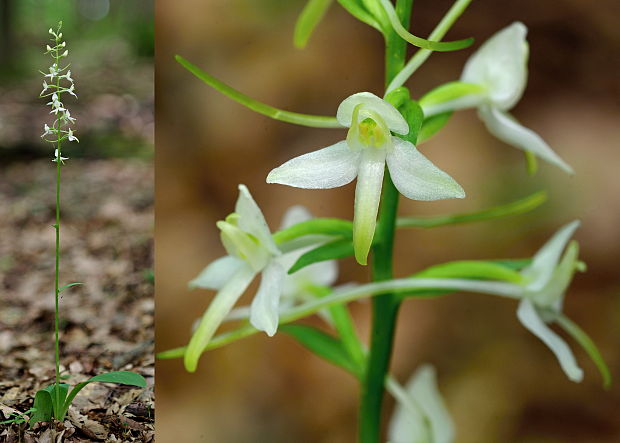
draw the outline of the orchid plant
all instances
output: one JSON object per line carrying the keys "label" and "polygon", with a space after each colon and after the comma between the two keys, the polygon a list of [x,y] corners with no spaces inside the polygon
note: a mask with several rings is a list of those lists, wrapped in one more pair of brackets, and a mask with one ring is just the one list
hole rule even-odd
{"label": "orchid plant", "polygon": [[[56,192],[55,223],[53,227],[55,231],[55,286],[54,290],[55,300],[54,325],[55,347],[55,382],[36,393],[29,421],[31,427],[38,422],[57,420],[63,421],[75,396],[88,384],[94,382],[116,383],[146,388],[146,380],[139,374],[129,371],[116,371],[97,375],[76,385],[69,391],[69,385],[60,381],[66,377],[61,375],[60,356],[60,332],[59,301],[61,292],[72,287],[83,284],[75,282],[59,286],[60,255],[60,230],[61,226],[60,209],[60,200],[61,170],[69,158],[62,155],[62,146],[65,141],[79,141],[71,127],[76,121],[62,100],[66,93],[77,99],[74,82],[69,67],[65,60],[69,53],[61,31],[62,23],[60,21],[56,29],[49,29],[51,43],[46,46],[46,53],[52,57],[52,63],[48,73],[44,73],[43,88],[39,96],[51,100],[47,103],[51,108],[50,114],[55,115],[51,126],[44,124],[43,140],[55,146],[52,160],[56,167]],[[25,420],[21,415],[18,419]]]}
{"label": "orchid plant", "polygon": [[[575,271],[586,268],[577,258],[578,246],[571,238],[580,224],[576,220],[561,228],[530,260],[476,260],[448,262],[419,271],[405,278],[393,278],[392,253],[396,228],[440,226],[506,217],[531,211],[547,200],[543,191],[520,200],[471,213],[431,217],[397,217],[399,194],[411,200],[426,201],[466,197],[461,185],[419,151],[418,147],[443,127],[455,111],[474,107],[491,134],[525,152],[530,173],[535,172],[537,156],[571,174],[574,170],[535,133],[519,124],[508,112],[518,102],[526,86],[528,48],[525,25],[516,22],[489,38],[467,61],[460,80],[439,86],[415,100],[404,85],[433,52],[460,50],[470,47],[474,40],[440,41],[472,0],[456,0],[426,40],[408,32],[413,0],[338,0],[339,4],[355,17],[380,32],[386,41],[385,89],[380,96],[364,90],[343,99],[333,117],[289,112],[258,102],[218,80],[180,56],[175,59],[198,79],[252,110],[280,121],[317,128],[348,128],[346,138],[336,144],[296,157],[266,173],[266,182],[307,189],[325,189],[343,186],[357,179],[352,222],[340,219],[303,217],[271,234],[263,214],[245,186],[241,185],[235,211],[217,224],[227,256],[212,262],[189,285],[218,291],[193,333],[188,345],[160,353],[159,358],[184,358],[186,370],[194,372],[203,353],[264,330],[270,337],[280,331],[293,337],[312,352],[351,373],[360,382],[359,442],[370,443],[380,442],[381,416],[385,389],[395,397],[397,405],[387,436],[390,442],[448,443],[454,441],[456,432],[436,385],[435,371],[429,364],[420,367],[405,388],[388,372],[399,305],[409,298],[444,296],[459,291],[488,294],[520,301],[516,316],[523,325],[547,345],[570,380],[580,382],[584,375],[568,345],[547,325],[557,323],[585,349],[602,374],[605,387],[610,383],[610,374],[596,346],[581,329],[562,313],[562,301]],[[335,287],[334,260],[352,256],[363,266],[370,262],[372,283]],[[332,2],[323,0],[309,0],[297,23],[294,43],[302,49]],[[371,297],[373,321],[368,345],[358,337],[347,303]],[[259,273],[262,280],[250,306],[233,309],[240,296]],[[328,279],[310,271],[301,286],[294,284],[295,277],[319,264],[333,269]],[[318,313],[333,333],[294,322]],[[222,322],[240,320],[239,327],[215,335]],[[406,61],[407,43],[420,48]]]}

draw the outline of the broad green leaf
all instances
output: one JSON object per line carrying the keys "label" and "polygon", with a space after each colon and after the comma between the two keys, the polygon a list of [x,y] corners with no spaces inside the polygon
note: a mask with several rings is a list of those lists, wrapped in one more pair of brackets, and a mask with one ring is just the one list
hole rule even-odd
{"label": "broad green leaf", "polygon": [[417,278],[469,278],[505,281],[520,284],[523,280],[520,273],[500,264],[494,262],[466,260],[467,261],[455,261],[432,266],[414,275]]}
{"label": "broad green leaf", "polygon": [[300,15],[296,23],[294,34],[294,44],[297,48],[302,49],[306,46],[308,41],[316,26],[322,19],[332,2],[332,0],[309,0]]}
{"label": "broad green leaf", "polygon": [[452,116],[452,112],[443,112],[424,119],[420,132],[418,136],[418,145],[426,141],[432,137],[444,127]]}
{"label": "broad green leaf", "polygon": [[432,228],[442,226],[496,219],[525,213],[531,211],[539,206],[547,200],[547,195],[545,191],[539,191],[525,198],[517,200],[513,202],[476,212],[443,216],[423,217],[403,217],[397,219],[397,227],[405,227]]}
{"label": "broad green leaf", "polygon": [[454,81],[442,85],[430,91],[420,98],[419,102],[422,107],[427,107],[452,101],[470,95],[478,95],[486,91],[483,87],[477,84]]}
{"label": "broad green leaf", "polygon": [[84,284],[79,282],[75,282],[73,283],[67,284],[59,288],[58,293],[59,291],[59,293],[68,288],[80,285],[82,285]]}
{"label": "broad green leaf", "polygon": [[338,339],[315,328],[309,326],[294,324],[281,325],[279,330],[293,337],[301,344],[315,354],[333,364],[344,369],[359,378],[362,374],[362,367],[358,365],[352,360],[344,346]]}
{"label": "broad green leaf", "polygon": [[100,382],[121,384],[140,387],[142,388],[146,387],[146,380],[139,374],[129,371],[116,371],[108,373],[100,374],[89,379],[84,382],[78,384],[71,390],[64,403],[59,420],[63,420],[75,396],[87,385],[94,382]]}
{"label": "broad green leaf", "polygon": [[417,144],[418,136],[424,120],[424,115],[422,109],[416,101],[409,100],[403,103],[399,109],[409,126],[409,133],[403,136],[398,136],[401,138],[415,145]]}
{"label": "broad green leaf", "polygon": [[52,416],[59,420],[64,419],[64,414],[62,414],[62,405],[65,400],[69,387],[67,384],[53,384],[40,390],[35,394],[35,398],[33,406],[35,410],[30,420],[30,428],[36,423],[42,421],[51,421]]}
{"label": "broad green leaf", "polygon": [[381,32],[383,32],[381,26],[377,20],[369,13],[360,1],[352,0],[338,0],[338,3],[352,15],[359,20]]}
{"label": "broad green leaf", "polygon": [[53,414],[53,405],[50,392],[44,389],[38,391],[35,395],[34,403],[33,407],[35,410],[32,415],[29,423],[31,428],[38,422],[50,422]]}
{"label": "broad green leaf", "polygon": [[400,21],[390,0],[380,0],[389,21],[392,27],[397,34],[406,41],[417,47],[433,51],[443,52],[460,50],[468,47],[472,45],[474,41],[473,37],[461,40],[448,42],[433,41],[418,37],[412,34],[405,29]]}
{"label": "broad green leaf", "polygon": [[334,117],[311,115],[297,113],[286,111],[272,107],[249,97],[220,81],[189,62],[177,54],[174,59],[195,76],[205,83],[233,100],[254,111],[261,114],[280,121],[311,127],[326,128],[343,128]]}
{"label": "broad green leaf", "polygon": [[321,235],[336,236],[348,238],[352,238],[352,222],[345,220],[334,218],[317,218],[301,222],[277,232],[273,234],[273,238],[276,244],[280,244],[291,241],[303,236],[312,235]]}
{"label": "broad green leaf", "polygon": [[576,324],[563,314],[560,314],[556,320],[559,325],[580,344],[595,364],[603,379],[603,385],[606,390],[611,386],[611,373],[603,358],[595,344],[585,332]]}
{"label": "broad green leaf", "polygon": [[287,274],[293,274],[301,269],[314,263],[353,256],[354,252],[353,244],[350,239],[339,239],[318,247],[306,253],[299,258],[289,270]]}

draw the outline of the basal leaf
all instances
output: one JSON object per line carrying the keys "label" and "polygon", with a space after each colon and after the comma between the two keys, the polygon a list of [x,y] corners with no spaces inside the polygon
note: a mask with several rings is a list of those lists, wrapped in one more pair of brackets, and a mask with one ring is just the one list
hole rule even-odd
{"label": "basal leaf", "polygon": [[146,387],[146,380],[139,374],[129,371],[115,371],[107,373],[100,374],[91,378],[84,382],[77,384],[71,391],[67,397],[63,405],[60,418],[58,419],[63,420],[75,396],[87,385],[94,382],[101,382],[121,384],[140,387],[142,388]]}

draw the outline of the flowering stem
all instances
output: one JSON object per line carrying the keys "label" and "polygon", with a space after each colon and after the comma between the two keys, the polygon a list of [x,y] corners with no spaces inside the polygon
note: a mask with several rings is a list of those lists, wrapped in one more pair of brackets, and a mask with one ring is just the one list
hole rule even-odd
{"label": "flowering stem", "polygon": [[[359,419],[359,441],[363,443],[378,443],[380,439],[382,409],[385,378],[388,372],[393,343],[396,320],[401,301],[394,293],[387,293],[374,298],[372,302],[372,311],[373,315],[369,354],[365,374],[362,380]],[[373,281],[389,280],[393,277],[392,260],[395,229],[399,194],[393,183],[387,168],[384,177],[378,226],[375,233],[375,243],[373,247],[372,276]],[[404,67],[407,43],[391,29],[385,36],[386,50],[385,58],[386,86]],[[404,27],[408,28],[411,14],[412,0],[397,0],[396,5],[396,13]]]}
{"label": "flowering stem", "polygon": [[[55,414],[60,414],[61,399],[60,398],[60,364],[59,341],[59,275],[60,253],[60,195],[61,173],[61,148],[62,134],[59,130],[57,133],[56,150],[56,206],[55,211],[56,221],[54,226],[55,230],[55,386],[56,406],[54,409]],[[61,100],[60,76],[56,76],[56,88],[58,95],[58,100]],[[59,51],[55,51],[54,59],[57,67],[60,67],[61,58],[59,55]],[[58,117],[55,124],[56,128],[60,129],[61,123]],[[55,43],[59,43],[59,37]]]}

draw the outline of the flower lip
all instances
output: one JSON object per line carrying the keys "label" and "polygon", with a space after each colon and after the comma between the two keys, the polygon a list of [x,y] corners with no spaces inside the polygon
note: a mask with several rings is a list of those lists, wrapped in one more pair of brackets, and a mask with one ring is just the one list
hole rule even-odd
{"label": "flower lip", "polygon": [[[339,123],[345,127],[350,127],[354,124],[353,121],[356,107],[360,104],[358,118],[363,120],[369,116],[378,123],[376,117],[379,117],[391,131],[404,135],[409,134],[409,126],[405,119],[395,107],[386,101],[369,92],[361,92],[352,95],[344,100],[339,106],[336,117]],[[374,118],[370,113],[374,113]]]}

